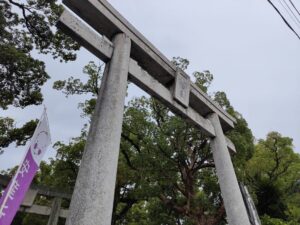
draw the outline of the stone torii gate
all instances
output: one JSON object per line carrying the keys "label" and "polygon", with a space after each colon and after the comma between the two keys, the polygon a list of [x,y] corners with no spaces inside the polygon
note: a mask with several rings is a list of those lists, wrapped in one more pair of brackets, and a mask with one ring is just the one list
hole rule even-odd
{"label": "stone torii gate", "polygon": [[151,95],[157,98],[175,113],[186,119],[211,138],[211,147],[229,224],[234,225],[250,225],[249,220],[234,170],[228,149],[234,151],[234,146],[231,141],[224,136],[224,132],[234,127],[235,120],[195,85],[190,80],[189,76],[183,71],[178,69],[138,31],[105,0],[63,0],[64,4],[72,10],[76,15],[67,10],[64,11],[59,20],[58,27],[107,64],[106,66],[84,153],[71,202],[67,225],[107,225],[111,224],[114,194],[121,134],[125,96],[128,79]]}

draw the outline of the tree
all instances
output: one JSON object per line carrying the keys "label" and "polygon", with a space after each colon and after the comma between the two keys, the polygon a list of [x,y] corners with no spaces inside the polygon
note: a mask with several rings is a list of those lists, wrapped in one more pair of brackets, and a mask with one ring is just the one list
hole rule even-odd
{"label": "tree", "polygon": [[[225,222],[224,218],[225,212],[218,185],[211,153],[209,149],[209,140],[193,127],[174,115],[156,100],[143,97],[131,101],[125,108],[121,147],[115,198],[114,217],[114,224],[134,224],[138,218],[144,218],[146,224],[158,224],[155,219],[159,219],[160,223],[171,224],[219,224]],[[54,88],[63,91],[66,95],[92,93],[93,97],[97,95],[102,69],[91,62],[83,70],[89,77],[88,83],[83,83],[78,79],[70,78],[65,81],[58,81],[54,83]],[[236,140],[244,137],[244,144],[241,148],[245,154],[240,157],[240,161],[252,154],[247,151],[252,151],[253,139],[251,132],[240,115],[236,113],[224,93],[220,92],[214,95],[224,109],[238,116],[240,123],[239,129],[230,134]],[[196,84],[206,92],[213,78],[209,71],[201,73],[196,71]],[[95,104],[95,99],[93,98],[80,105],[86,115],[91,115]],[[188,65],[188,60],[177,57],[173,63],[185,70]],[[160,212],[161,217],[152,218],[150,223],[146,218],[158,211]],[[72,145],[62,147],[69,149]],[[138,210],[137,205],[143,207]]]}
{"label": "tree", "polygon": [[255,147],[255,152],[252,158],[247,162],[246,169],[248,181],[255,194],[257,201],[257,208],[260,215],[266,215],[266,217],[281,219],[281,220],[298,223],[300,222],[299,218],[300,205],[298,199],[300,198],[298,186],[300,178],[299,169],[300,171],[300,155],[293,152],[292,138],[284,137],[280,134],[276,132],[270,132],[267,136],[265,140],[259,140],[258,144]]}
{"label": "tree", "polygon": [[39,88],[46,82],[49,77],[45,70],[45,63],[32,57],[33,50],[43,54],[52,54],[54,58],[59,58],[64,61],[73,60],[77,57],[73,51],[79,49],[78,44],[55,28],[55,24],[62,11],[62,6],[57,3],[57,1],[29,0],[20,2],[12,0],[0,1],[0,47],[1,51],[0,62],[0,83],[1,87],[0,104],[0,108],[7,109],[7,106],[12,105],[19,107],[23,107],[33,104],[40,104],[42,101],[42,95]]}
{"label": "tree", "polygon": [[[115,195],[115,200],[113,216],[113,224],[119,225],[124,224],[180,224],[184,225],[195,224],[226,224],[225,211],[217,179],[211,152],[209,148],[209,139],[192,126],[173,114],[164,106],[152,98],[141,97],[132,100],[125,106],[123,128]],[[74,139],[68,144],[57,142],[55,146],[58,152],[56,158],[51,160],[49,164],[42,164],[40,172],[35,182],[69,191],[73,190],[86,139],[86,128],[84,128],[80,137]],[[58,81],[54,83],[54,88],[61,91],[66,95],[79,94],[92,94],[92,98],[81,104],[84,116],[90,117],[93,111],[97,94],[103,71],[102,66],[97,66],[91,61],[83,70],[89,76],[86,83],[72,77],[65,81]],[[252,137],[246,123],[241,122],[238,130],[231,133],[232,137],[236,137],[235,142],[244,137],[243,152],[251,150]],[[230,109],[235,113],[225,94],[216,93],[220,103],[226,110]],[[203,73],[196,73],[200,76],[196,79],[197,85],[203,85],[208,88],[211,78]],[[188,60],[181,59],[183,69],[188,64]],[[26,215],[26,220],[30,221],[31,215]],[[242,161],[247,153],[238,158]],[[22,224],[29,224],[24,219]],[[204,82],[207,78],[208,83]],[[179,61],[177,66],[181,65]]]}
{"label": "tree", "polygon": [[33,134],[34,131],[37,124],[37,121],[32,120],[28,122],[20,128],[15,128],[13,119],[9,118],[1,118],[0,116],[0,155],[3,151],[3,148],[10,146],[8,145],[15,141],[17,146],[26,144],[27,140],[29,140]]}
{"label": "tree", "polygon": [[169,110],[154,99],[141,98],[132,101],[126,109],[125,112],[122,137],[121,152],[126,160],[127,169],[131,170],[137,174],[133,177],[140,177],[139,182],[135,182],[135,188],[143,192],[144,198],[151,199],[149,207],[146,211],[152,214],[151,210],[161,210],[162,214],[169,215],[162,218],[166,221],[159,221],[166,224],[220,224],[224,219],[225,212],[218,185],[208,141],[199,131],[188,124],[178,117],[170,114]]}
{"label": "tree", "polygon": [[[50,77],[46,71],[45,63],[42,61],[33,57],[33,52],[36,54],[50,54],[61,61],[75,60],[76,56],[74,51],[79,49],[79,45],[61,32],[55,28],[55,24],[62,10],[62,6],[55,0],[30,0],[24,1],[4,0],[0,0],[0,90],[0,109],[6,110],[10,106],[20,107],[23,108],[30,105],[38,105],[42,103],[43,99],[41,88]],[[6,147],[11,143],[17,141],[17,144],[24,144],[32,132],[33,121],[29,122],[21,128],[16,128],[12,119],[0,117],[0,124],[2,124],[0,132],[0,147]],[[11,134],[19,131],[18,137]],[[19,139],[23,137],[23,140]]]}

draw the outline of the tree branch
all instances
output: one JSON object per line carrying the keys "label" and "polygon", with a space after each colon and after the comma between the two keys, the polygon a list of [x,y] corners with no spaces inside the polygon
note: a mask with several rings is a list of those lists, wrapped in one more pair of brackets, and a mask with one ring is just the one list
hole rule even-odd
{"label": "tree branch", "polygon": [[121,137],[125,139],[127,141],[133,146],[134,146],[136,150],[140,153],[141,153],[141,150],[139,145],[137,144],[131,139],[122,132]]}
{"label": "tree branch", "polygon": [[137,171],[138,169],[135,167],[133,165],[130,160],[130,158],[125,150],[121,148],[121,151],[125,158],[128,166],[132,169]]}

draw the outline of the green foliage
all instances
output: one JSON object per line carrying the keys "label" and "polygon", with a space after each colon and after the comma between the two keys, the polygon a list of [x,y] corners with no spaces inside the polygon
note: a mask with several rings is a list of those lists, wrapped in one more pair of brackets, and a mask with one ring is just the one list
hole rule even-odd
{"label": "green foliage", "polygon": [[237,150],[237,154],[233,155],[232,157],[235,168],[235,171],[240,182],[245,180],[245,162],[249,160],[252,156],[254,152],[254,138],[252,132],[248,126],[246,121],[241,114],[236,111],[235,110],[227,97],[226,93],[219,91],[214,94],[213,99],[228,113],[236,119],[235,128],[226,134],[229,139],[233,142]]}
{"label": "green foliage", "polygon": [[0,117],[0,153],[2,153],[4,148],[8,147],[11,143],[16,142],[17,147],[18,146],[27,144],[26,143],[28,139],[29,140],[33,134],[34,131],[37,124],[37,121],[32,120],[23,125],[21,128],[16,128],[14,124],[14,120],[10,118],[4,118]]}
{"label": "green foliage", "polygon": [[[41,53],[46,54],[51,53],[54,58],[59,58],[66,61],[70,60],[74,60],[76,56],[73,51],[79,49],[79,45],[69,37],[64,35],[61,31],[57,30],[55,26],[63,9],[58,0],[26,0],[21,2],[12,0],[0,2],[2,7],[1,18],[2,26],[5,26],[6,32],[0,33],[7,37],[11,37],[11,40],[5,39],[7,42],[11,41],[19,47],[26,46],[26,50],[35,48],[37,50]],[[19,37],[19,42],[15,39]]]}
{"label": "green foliage", "polygon": [[[218,184],[211,153],[209,149],[209,139],[203,135],[196,129],[172,113],[155,99],[143,97],[131,100],[125,108],[121,145],[114,206],[113,224],[225,224],[225,211]],[[95,97],[98,93],[98,89],[101,78],[102,69],[91,62],[85,67],[84,72],[88,75],[88,79],[85,83],[77,79],[71,78],[66,81],[58,81],[54,83],[54,88],[62,91],[67,95],[91,93]],[[239,146],[245,154],[238,159],[242,165],[246,157],[253,154],[246,151],[253,151],[253,139],[252,134],[243,118],[234,112],[225,94],[217,96],[225,110],[231,110],[239,119],[239,128],[230,135],[237,141],[242,138],[244,143]],[[207,72],[197,73],[196,82],[207,89],[213,77]],[[81,104],[85,114],[90,116],[93,111],[96,102],[93,98]],[[58,145],[59,152],[68,152],[72,149],[82,153],[83,145],[79,148],[75,148],[77,141],[66,145]],[[174,64],[181,69],[187,69],[189,61],[178,57],[173,59]],[[75,170],[69,170],[72,172],[61,173],[66,175],[65,179],[59,179],[58,184],[76,176]],[[70,164],[76,159],[67,154],[67,159],[58,159],[64,165],[66,161]],[[60,164],[54,160],[51,166],[56,167]],[[60,167],[57,171],[65,171]],[[67,186],[73,186],[69,182]],[[222,101],[228,103],[223,105]]]}
{"label": "green foliage", "polygon": [[296,220],[299,224],[299,211],[300,207],[299,202],[292,201],[295,199],[300,198],[299,193],[295,188],[300,179],[299,169],[300,171],[300,156],[293,151],[292,139],[287,137],[282,137],[278,132],[272,132],[267,135],[266,140],[259,140],[258,144],[255,147],[255,152],[252,158],[247,163],[246,168],[247,178],[256,196],[257,202],[257,208],[260,215],[266,214],[272,218],[276,218],[291,221]]}
{"label": "green foliage", "polygon": [[85,144],[85,138],[82,136],[78,138],[75,138],[67,145],[60,142],[55,143],[54,147],[57,151],[56,159],[52,159],[48,165],[44,163],[40,166],[41,170],[41,175],[37,179],[37,183],[42,183],[50,187],[57,188],[66,192],[71,192],[75,184],[76,179]]}
{"label": "green foliage", "polygon": [[300,221],[300,180],[297,180],[294,184],[290,191],[289,195],[286,200],[287,202],[287,209],[285,212],[289,221],[294,221],[298,223],[299,225]]}
{"label": "green foliage", "polygon": [[[125,109],[114,207],[113,224],[154,224],[179,224],[184,225],[199,224],[226,224],[224,205],[221,196],[207,137],[201,135],[199,131],[175,115],[154,99],[142,97],[131,101]],[[61,61],[67,61],[76,59],[74,51],[79,49],[79,45],[63,34],[54,25],[63,9],[57,0],[26,0],[21,2],[12,0],[0,1],[0,108],[5,109],[12,105],[18,107],[41,104],[43,97],[41,93],[41,87],[49,78],[43,62],[32,57],[32,50],[41,54],[50,54]],[[255,195],[261,215],[268,214],[263,218],[264,224],[280,224],[284,219],[299,225],[299,191],[295,181],[299,178],[299,156],[292,152],[291,139],[283,138],[278,134],[271,134],[266,141],[261,140],[254,150],[252,134],[245,119],[234,110],[224,92],[216,92],[213,97],[225,110],[237,119],[236,129],[227,134],[236,146],[238,153],[233,159],[239,179],[248,181]],[[35,182],[70,192],[73,190],[85,143],[87,130],[83,130],[81,136],[66,144],[59,142],[55,144],[57,156],[48,163],[42,163]],[[54,82],[53,88],[61,91],[66,95],[91,94],[92,98],[79,105],[82,109],[85,116],[90,116],[94,110],[102,75],[102,67],[90,62],[82,71],[89,76],[87,82],[71,77],[67,80]],[[0,118],[0,148],[4,148],[15,141],[17,145],[23,145],[31,136],[37,121],[30,121],[20,128],[16,128],[11,118]],[[195,84],[206,94],[214,76],[207,70],[202,72],[194,71]],[[45,218],[19,214],[15,222],[25,224],[45,224]],[[188,69],[189,61],[176,56],[173,60],[174,65],[183,70]],[[50,199],[46,199],[44,203],[48,204]],[[282,219],[270,218],[277,217]]]}
{"label": "green foliage", "polygon": [[1,54],[0,59],[0,86],[1,90],[0,97],[0,108],[5,109],[10,105],[18,107],[25,107],[29,105],[35,105],[40,104],[43,100],[40,87],[46,82],[49,77],[45,70],[45,63],[32,57],[30,53],[34,50],[44,54],[52,54],[54,58],[59,58],[64,61],[75,60],[75,55],[73,50],[78,50],[79,46],[69,38],[55,28],[55,24],[59,16],[62,11],[62,7],[54,1],[30,0],[20,2],[12,0],[0,1],[0,50]]}
{"label": "green foliage", "polygon": [[79,107],[82,108],[83,112],[83,116],[91,116],[96,104],[96,98],[94,98],[94,97],[98,95],[99,91],[99,87],[101,82],[103,71],[104,64],[97,66],[94,61],[90,61],[83,69],[83,73],[87,75],[88,79],[86,83],[84,83],[79,79],[75,79],[72,77],[68,78],[68,80],[63,80],[55,81],[53,85],[53,88],[57,90],[62,91],[66,96],[80,94],[92,94],[93,98],[85,101],[84,103],[79,103]]}
{"label": "green foliage", "polygon": [[93,94],[91,95],[96,96],[98,95],[98,91],[102,77],[103,69],[103,64],[98,67],[93,61],[91,61],[83,68],[83,73],[87,75],[88,76],[88,80],[85,84],[79,79],[75,79],[72,77],[68,78],[68,80],[63,80],[55,81],[53,85],[54,89],[62,91],[66,96],[72,95],[89,94]]}
{"label": "green foliage", "polygon": [[18,213],[17,217],[19,217],[19,221],[15,221],[17,220],[15,218],[12,224],[13,225],[17,225],[21,224],[28,225],[26,224],[35,225],[47,224],[48,218],[49,217],[45,216],[37,215],[33,216],[29,214],[22,213]]}
{"label": "green foliage", "polygon": [[[43,99],[41,88],[50,77],[46,72],[45,63],[38,59],[35,59],[32,55],[33,52],[41,54],[52,54],[53,58],[57,58],[63,61],[75,60],[76,56],[74,51],[79,49],[79,45],[68,37],[62,34],[55,26],[58,18],[62,11],[62,7],[57,0],[26,0],[22,1],[14,0],[0,0],[0,90],[0,109],[6,110],[10,106],[19,107],[23,108],[30,105],[38,105],[42,103]],[[21,128],[15,128],[13,119],[9,118],[0,118],[0,152],[11,143],[15,142],[19,145],[24,145],[31,135],[35,125],[35,121],[30,121]]]}
{"label": "green foliage", "polygon": [[[158,202],[157,207],[162,208],[159,212],[168,214],[168,210],[181,219],[187,222],[182,224],[195,223],[202,221],[213,224],[218,223],[222,220],[222,213],[218,214],[223,207],[218,188],[217,188],[211,153],[210,154],[207,138],[180,118],[173,115],[167,109],[154,99],[149,99],[143,98],[133,100],[127,107],[125,111],[122,137],[121,152],[125,159],[128,168],[136,171],[137,175],[142,176],[143,180],[139,181],[143,192],[143,196],[149,198],[157,198]],[[203,212],[211,212],[204,215]],[[175,224],[173,222],[165,224]]]}
{"label": "green foliage", "polygon": [[[212,157],[209,147],[209,139],[182,119],[176,116],[156,100],[152,98],[141,97],[131,100],[125,108],[117,179],[115,193],[113,217],[112,224],[119,225],[153,224],[184,225],[200,224],[219,225],[226,224],[225,210],[219,187]],[[299,155],[293,152],[292,140],[272,131],[265,140],[261,140],[254,148],[254,139],[246,121],[231,105],[229,100],[224,92],[216,92],[213,96],[220,106],[238,120],[236,127],[227,134],[234,143],[238,152],[233,158],[236,171],[240,180],[247,183],[256,203],[264,225],[299,224],[300,212]],[[57,156],[48,163],[42,163],[40,172],[34,182],[72,192],[83,152],[86,138],[86,129],[84,129],[81,136],[66,144],[58,142],[54,145],[57,150]],[[66,96],[76,94],[91,94],[92,98],[81,104],[84,114],[90,117],[94,109],[102,74],[102,68],[91,62],[84,68],[84,73],[88,75],[88,79],[85,83],[78,79],[71,78],[66,81],[58,81],[54,83],[54,88],[63,92]],[[213,78],[207,73],[197,73],[196,81],[206,92]],[[177,66],[183,69],[187,68],[188,60],[176,58]],[[30,224],[31,215],[27,215],[22,224]],[[67,208],[69,203],[65,202]]]}
{"label": "green foliage", "polygon": [[262,225],[286,225],[288,224],[284,221],[280,219],[272,218],[269,216],[263,216],[261,219]]}
{"label": "green foliage", "polygon": [[[206,70],[202,72],[196,71],[193,73],[193,77],[196,79],[195,83],[200,89],[206,93],[213,79],[213,75],[207,70]],[[186,70],[187,69],[189,64],[189,60],[184,58],[178,57],[173,57],[172,59],[172,63],[178,68],[184,70]]]}
{"label": "green foliage", "polygon": [[186,58],[177,57],[173,57],[172,59],[172,63],[178,68],[183,69],[181,70],[185,70],[187,69],[189,64],[189,60],[185,59]]}
{"label": "green foliage", "polygon": [[292,221],[286,221],[279,219],[275,218],[271,218],[271,217],[266,215],[261,218],[262,225],[299,225],[299,222],[291,220]]}
{"label": "green foliage", "polygon": [[214,100],[227,112],[232,116],[235,117],[239,118],[243,117],[237,112],[233,110],[235,109],[231,106],[229,99],[227,97],[226,93],[221,91],[219,91],[214,94]]}
{"label": "green foliage", "polygon": [[1,90],[0,95],[0,107],[7,110],[7,106],[12,105],[19,107],[24,107],[30,105],[37,104],[41,104],[43,100],[40,87],[44,84],[49,77],[45,71],[45,66],[43,62],[34,59],[30,56],[23,52],[17,50],[15,46],[5,45],[0,45],[0,64],[1,68],[0,73],[0,86]]}
{"label": "green foliage", "polygon": [[213,79],[213,75],[211,74],[209,70],[204,70],[206,71],[200,72],[197,71],[193,73],[193,75],[196,79],[196,80],[195,84],[203,91],[206,93],[207,93],[209,87]]}

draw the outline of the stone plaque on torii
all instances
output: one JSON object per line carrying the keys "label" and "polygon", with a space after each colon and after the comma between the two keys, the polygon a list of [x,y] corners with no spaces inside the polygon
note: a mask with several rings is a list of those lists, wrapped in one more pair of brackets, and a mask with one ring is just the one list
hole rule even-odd
{"label": "stone plaque on torii", "polygon": [[128,79],[154,97],[158,99],[172,111],[190,122],[211,138],[211,147],[229,225],[250,225],[249,220],[228,150],[235,151],[235,147],[229,139],[224,136],[224,132],[234,127],[235,120],[207,95],[191,82],[189,76],[183,71],[178,69],[115,9],[105,0],[63,0],[64,4],[72,10],[77,16],[65,9],[59,20],[58,27],[107,64],[106,65],[89,133],[71,202],[67,225],[110,225],[112,212],[122,125],[124,105]]}

